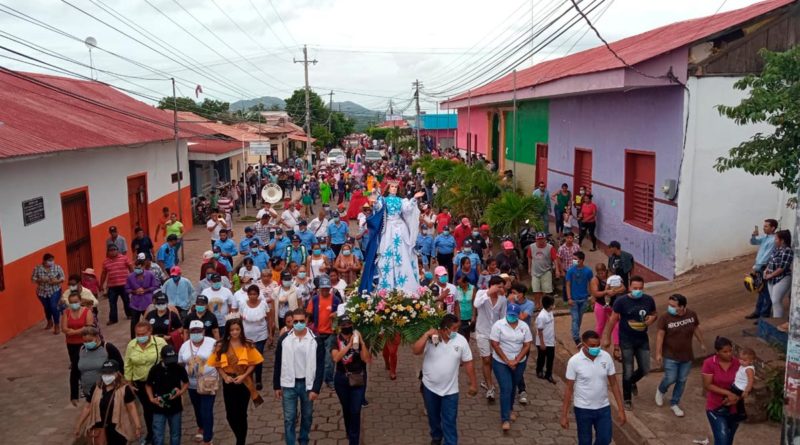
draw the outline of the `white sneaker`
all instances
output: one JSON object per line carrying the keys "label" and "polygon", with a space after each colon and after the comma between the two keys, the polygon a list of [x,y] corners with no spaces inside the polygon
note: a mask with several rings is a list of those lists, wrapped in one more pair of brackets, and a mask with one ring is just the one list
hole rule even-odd
{"label": "white sneaker", "polygon": [[488,390],[487,389],[486,396],[487,400],[492,401],[495,399],[495,388],[493,387]]}
{"label": "white sneaker", "polygon": [[671,409],[676,416],[679,417],[683,417],[684,415],[684,411],[677,405],[673,405],[672,404]]}
{"label": "white sneaker", "polygon": [[519,395],[519,403],[522,405],[527,405],[528,403],[527,393],[524,391],[522,391]]}
{"label": "white sneaker", "polygon": [[664,393],[661,393],[657,388],[655,396],[655,401],[656,405],[660,407],[663,406],[663,401],[664,403],[663,397],[664,399]]}

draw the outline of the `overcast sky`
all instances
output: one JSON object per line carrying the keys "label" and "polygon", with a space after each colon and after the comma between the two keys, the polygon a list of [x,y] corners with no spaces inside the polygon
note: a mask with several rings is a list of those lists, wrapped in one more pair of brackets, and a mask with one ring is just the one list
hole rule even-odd
{"label": "overcast sky", "polygon": [[[308,44],[310,58],[319,61],[310,68],[310,83],[318,93],[326,95],[333,88],[335,101],[351,100],[375,110],[386,110],[391,96],[396,108],[408,107],[412,94],[412,81],[420,78],[428,95],[452,96],[496,74],[490,71],[481,77],[485,67],[503,68],[502,60],[524,59],[521,69],[533,62],[598,45],[599,41],[581,22],[538,52],[534,59],[521,57],[531,44],[521,44],[519,52],[509,59],[500,50],[531,35],[531,22],[539,26],[570,6],[569,0],[403,0],[0,0],[0,45],[88,77],[89,68],[45,55],[10,39],[25,41],[88,65],[90,52],[82,42],[48,31],[8,14],[10,7],[80,39],[95,37],[99,47],[92,52],[94,67],[114,74],[98,72],[98,79],[152,98],[171,94],[170,75],[180,79],[179,95],[194,96],[194,85],[202,85],[205,97],[229,101],[260,96],[288,97],[294,89],[304,85],[302,64],[293,63],[293,59],[302,59],[302,44]],[[709,15],[754,4],[756,0],[593,0],[581,0],[581,8],[598,7],[589,15],[607,40],[615,40],[676,21]],[[0,65],[14,69],[41,72],[50,71],[6,58],[23,58],[0,49]],[[435,99],[423,96],[422,109],[435,112]],[[129,37],[70,6],[67,2],[131,36]],[[534,40],[538,45],[549,33],[544,33]],[[113,52],[138,64],[126,61],[105,51]],[[132,80],[121,75],[144,77]]]}

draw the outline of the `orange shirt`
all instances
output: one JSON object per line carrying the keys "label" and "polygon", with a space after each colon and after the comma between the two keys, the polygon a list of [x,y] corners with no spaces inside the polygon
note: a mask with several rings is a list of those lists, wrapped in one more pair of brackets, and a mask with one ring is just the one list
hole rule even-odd
{"label": "orange shirt", "polygon": [[[319,312],[317,316],[318,319],[314,320],[314,332],[317,334],[333,334],[333,316],[334,318],[333,303],[334,299],[332,293],[327,297],[319,296]],[[313,302],[313,298],[307,303],[306,312],[309,314],[313,314],[314,305]]]}
{"label": "orange shirt", "polygon": [[[248,366],[261,364],[264,360],[262,354],[252,345],[236,347],[231,346],[229,351],[233,351],[238,360],[238,365]],[[207,366],[218,368],[222,368],[227,373],[234,373],[235,369],[228,364],[228,360],[227,353],[220,356],[219,360],[217,360],[217,354],[215,350],[209,357],[207,361]]]}

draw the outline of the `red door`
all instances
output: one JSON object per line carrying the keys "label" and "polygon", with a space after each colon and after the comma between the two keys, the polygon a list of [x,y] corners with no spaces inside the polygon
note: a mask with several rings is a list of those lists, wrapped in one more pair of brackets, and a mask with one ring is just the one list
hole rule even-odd
{"label": "red door", "polygon": [[588,193],[591,189],[592,179],[592,150],[575,148],[574,179],[573,189],[576,194],[578,192],[580,187],[584,186]]}
{"label": "red door", "polygon": [[145,234],[149,235],[149,228],[147,208],[148,201],[145,175],[138,175],[140,176],[128,177],[128,184],[129,219],[131,226],[131,234],[134,234],[134,229],[140,227],[144,230]]}
{"label": "red door", "polygon": [[645,230],[653,231],[655,177],[655,154],[629,151],[626,153],[625,174],[625,221]]}
{"label": "red door", "polygon": [[548,144],[536,144],[536,184],[543,182],[547,185],[548,154]]}
{"label": "red door", "polygon": [[87,197],[85,190],[77,193],[62,197],[62,209],[64,233],[64,240],[66,245],[67,257],[67,266],[69,274],[78,274],[87,267],[92,267],[92,258],[90,228]]}

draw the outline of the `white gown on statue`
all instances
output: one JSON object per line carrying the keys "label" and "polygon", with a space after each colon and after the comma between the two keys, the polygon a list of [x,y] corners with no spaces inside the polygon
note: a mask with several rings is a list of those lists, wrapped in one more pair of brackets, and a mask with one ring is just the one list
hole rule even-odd
{"label": "white gown on statue", "polygon": [[399,288],[408,293],[417,292],[420,286],[418,272],[418,257],[414,250],[419,228],[420,212],[415,199],[404,199],[394,196],[378,197],[375,206],[375,211],[385,211],[383,228],[377,253],[377,274],[379,278],[377,285],[377,290],[384,289],[388,290]]}

